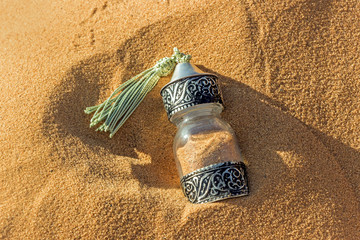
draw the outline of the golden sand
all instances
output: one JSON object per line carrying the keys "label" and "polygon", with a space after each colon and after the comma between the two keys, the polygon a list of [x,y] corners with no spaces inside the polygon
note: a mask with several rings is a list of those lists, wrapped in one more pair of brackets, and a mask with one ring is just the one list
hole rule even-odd
{"label": "golden sand", "polygon": [[194,171],[207,166],[214,164],[225,162],[238,162],[242,161],[237,144],[233,136],[230,132],[224,131],[218,130],[220,131],[213,131],[203,132],[191,135],[187,140],[184,146],[179,147],[176,151],[176,157],[179,162],[181,169],[182,175],[186,175]]}
{"label": "golden sand", "polygon": [[[52,1],[4,0],[0,5],[0,239],[283,239],[360,239],[360,123],[360,5],[357,0],[331,1],[288,0],[284,1],[205,1],[141,0],[137,1],[101,0]],[[158,59],[171,55],[175,46],[183,52],[192,54],[193,60],[202,70],[216,74],[220,77],[226,108],[222,116],[235,130],[246,161],[250,186],[250,196],[211,204],[192,205],[182,194],[172,151],[172,140],[177,129],[167,120],[159,91],[170,79],[164,77],[113,139],[88,127],[91,116],[84,114],[85,107],[101,102],[123,81],[154,65]]]}

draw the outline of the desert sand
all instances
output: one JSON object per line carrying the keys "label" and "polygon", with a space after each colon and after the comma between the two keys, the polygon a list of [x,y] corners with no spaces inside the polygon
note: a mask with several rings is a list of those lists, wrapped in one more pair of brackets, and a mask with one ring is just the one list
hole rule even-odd
{"label": "desert sand", "polygon": [[[66,1],[2,0],[0,7],[0,239],[360,239],[360,1],[291,0],[283,1],[250,1],[116,0]],[[210,204],[193,205],[182,195],[172,150],[172,141],[177,129],[167,119],[159,92],[171,77],[163,78],[126,123],[113,138],[89,128],[90,115],[84,113],[84,108],[104,101],[118,85],[155,64],[162,57],[171,56],[173,47],[193,56],[192,62],[203,70],[219,75],[226,106],[222,116],[235,130],[247,166],[251,195]]]}

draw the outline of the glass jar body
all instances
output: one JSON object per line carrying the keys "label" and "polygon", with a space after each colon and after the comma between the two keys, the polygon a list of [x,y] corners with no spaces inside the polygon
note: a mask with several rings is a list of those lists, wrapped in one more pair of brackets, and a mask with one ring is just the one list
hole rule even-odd
{"label": "glass jar body", "polygon": [[222,105],[218,103],[207,103],[193,106],[185,109],[174,114],[170,120],[177,126],[178,130],[173,143],[174,155],[180,178],[190,173],[207,166],[220,163],[229,162],[242,162],[242,158],[235,134],[229,124],[220,118],[220,114],[223,109]]}

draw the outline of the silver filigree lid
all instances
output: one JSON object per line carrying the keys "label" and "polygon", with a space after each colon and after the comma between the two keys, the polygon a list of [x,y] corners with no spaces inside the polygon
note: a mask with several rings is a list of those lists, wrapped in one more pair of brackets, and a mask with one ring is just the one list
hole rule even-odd
{"label": "silver filigree lid", "polygon": [[223,103],[222,96],[218,82],[218,78],[215,74],[205,73],[194,65],[188,62],[184,63],[178,63],[174,71],[171,81],[162,88],[160,92],[162,96],[165,109],[169,119],[177,112],[186,109],[186,108],[200,104],[209,103]]}

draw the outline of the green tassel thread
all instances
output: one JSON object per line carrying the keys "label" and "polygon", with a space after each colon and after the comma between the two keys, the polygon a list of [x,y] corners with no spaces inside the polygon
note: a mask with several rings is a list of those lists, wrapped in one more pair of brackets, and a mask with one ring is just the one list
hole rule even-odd
{"label": "green tassel thread", "polygon": [[192,56],[180,53],[178,49],[174,47],[174,54],[170,57],[166,57],[158,61],[155,66],[141,73],[122,84],[114,91],[106,101],[98,105],[86,108],[84,113],[89,114],[95,112],[90,122],[90,127],[92,127],[104,120],[104,123],[95,130],[100,131],[110,132],[110,138],[114,136],[114,135],[136,109],[145,97],[153,88],[161,77],[169,75],[174,69],[177,63],[185,62],[189,62]]}

